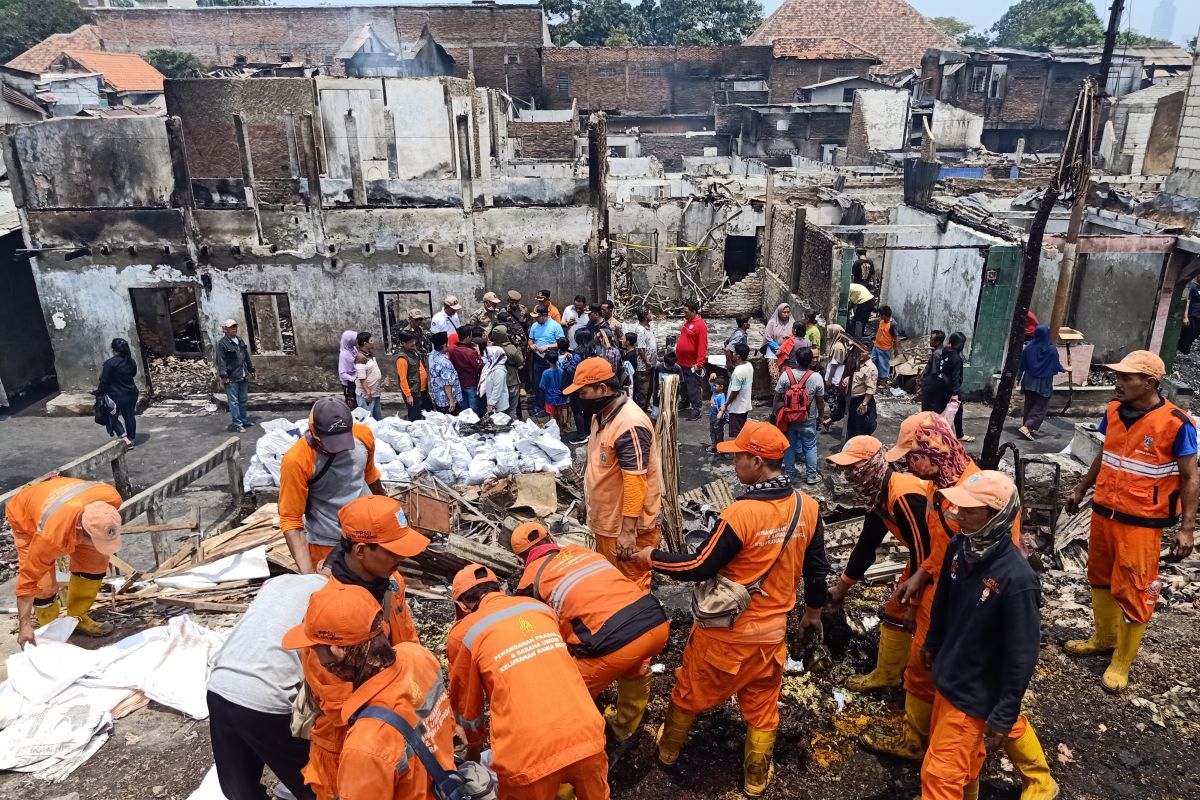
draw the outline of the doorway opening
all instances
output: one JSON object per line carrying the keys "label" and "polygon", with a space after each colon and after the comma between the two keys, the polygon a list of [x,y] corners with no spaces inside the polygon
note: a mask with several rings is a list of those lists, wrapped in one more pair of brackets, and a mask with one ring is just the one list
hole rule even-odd
{"label": "doorway opening", "polygon": [[158,396],[200,394],[208,392],[211,384],[211,371],[204,360],[196,290],[191,286],[174,286],[162,288],[130,288],[130,296],[146,380],[151,393]]}
{"label": "doorway opening", "polygon": [[728,280],[731,285],[743,279],[755,270],[757,257],[757,236],[727,236],[724,241],[724,269]]}

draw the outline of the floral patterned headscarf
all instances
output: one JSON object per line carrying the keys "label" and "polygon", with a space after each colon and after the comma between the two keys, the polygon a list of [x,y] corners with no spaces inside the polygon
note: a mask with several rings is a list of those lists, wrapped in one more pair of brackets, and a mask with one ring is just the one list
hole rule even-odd
{"label": "floral patterned headscarf", "polygon": [[925,456],[938,471],[931,481],[937,488],[945,488],[955,485],[959,480],[971,461],[951,427],[941,415],[934,412],[920,412],[909,419],[915,421],[915,426],[909,453]]}
{"label": "floral patterned headscarf", "polygon": [[885,449],[881,447],[872,457],[846,466],[842,468],[843,475],[852,486],[856,494],[867,504],[868,510],[874,510],[883,502],[889,471],[889,465],[885,457]]}

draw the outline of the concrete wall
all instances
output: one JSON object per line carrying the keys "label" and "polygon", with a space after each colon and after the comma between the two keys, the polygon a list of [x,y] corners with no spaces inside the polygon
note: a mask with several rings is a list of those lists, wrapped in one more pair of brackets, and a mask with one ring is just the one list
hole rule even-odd
{"label": "concrete wall", "polygon": [[980,147],[984,121],[983,116],[939,100],[935,100],[931,124],[931,131],[934,139],[938,146],[944,149],[976,149]]}
{"label": "concrete wall", "polygon": [[1177,146],[1172,172],[1164,186],[1164,190],[1170,193],[1193,197],[1200,197],[1200,53],[1194,61],[1184,102]]}
{"label": "concrete wall", "polygon": [[[54,355],[46,329],[30,264],[26,257],[17,255],[16,251],[24,246],[20,230],[15,230],[0,236],[0,282],[3,286],[0,296],[0,352],[4,353],[0,361],[0,400],[6,398],[10,402],[18,395],[36,387],[54,376]],[[98,378],[100,362],[96,362],[96,374]]]}

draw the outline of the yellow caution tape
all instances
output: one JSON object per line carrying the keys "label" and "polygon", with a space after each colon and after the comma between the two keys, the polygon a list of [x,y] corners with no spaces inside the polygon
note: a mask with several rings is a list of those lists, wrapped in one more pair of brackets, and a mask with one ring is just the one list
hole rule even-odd
{"label": "yellow caution tape", "polygon": [[[706,246],[664,246],[662,249],[666,251],[692,251],[711,250],[716,248]],[[655,245],[647,245],[634,243],[620,240],[610,239],[610,243],[638,249],[654,249]]]}

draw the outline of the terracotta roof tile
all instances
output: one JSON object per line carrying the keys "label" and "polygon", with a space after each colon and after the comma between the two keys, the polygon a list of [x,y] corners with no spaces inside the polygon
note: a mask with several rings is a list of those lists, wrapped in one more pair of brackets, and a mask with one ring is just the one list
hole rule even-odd
{"label": "terracotta roof tile", "polygon": [[140,92],[162,91],[165,76],[138,55],[132,54],[77,50],[66,50],[64,54],[87,70],[103,74],[106,82],[116,91],[121,92],[135,91]]}
{"label": "terracotta roof tile", "polygon": [[772,44],[775,39],[815,37],[840,37],[878,56],[882,63],[873,68],[874,72],[888,74],[919,67],[926,50],[931,48],[958,49],[953,40],[933,27],[931,23],[904,0],[822,0],[818,4],[807,0],[787,0],[772,14],[744,42],[749,45]]}
{"label": "terracotta roof tile", "polygon": [[44,40],[8,62],[5,66],[30,73],[41,73],[49,71],[51,65],[61,57],[64,51],[71,49],[94,51],[103,50],[103,44],[95,25],[84,25],[69,33],[60,33],[51,35]]}
{"label": "terracotta roof tile", "polygon": [[880,60],[877,55],[841,37],[835,36],[823,36],[821,37],[804,37],[794,38],[776,37],[773,42],[773,54],[774,58],[823,59],[867,59]]}

